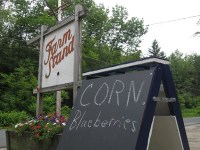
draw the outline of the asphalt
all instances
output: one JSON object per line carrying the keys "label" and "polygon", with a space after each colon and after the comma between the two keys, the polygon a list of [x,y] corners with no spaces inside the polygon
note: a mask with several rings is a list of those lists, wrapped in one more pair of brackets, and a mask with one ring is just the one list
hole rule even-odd
{"label": "asphalt", "polygon": [[188,140],[189,141],[190,149],[193,150],[200,150],[200,124],[193,124],[191,125],[185,126],[186,131]]}
{"label": "asphalt", "polygon": [[200,124],[200,117],[195,117],[191,118],[184,118],[184,122],[185,126],[191,125],[195,124],[193,125],[198,124]]}
{"label": "asphalt", "polygon": [[191,150],[200,150],[200,117],[196,117],[192,118],[185,118],[184,121],[186,132],[190,147]]}
{"label": "asphalt", "polygon": [[2,149],[6,147],[6,139],[5,130],[0,130],[0,150],[4,150]]}
{"label": "asphalt", "polygon": [[[200,117],[197,117],[193,118],[185,118],[184,121],[186,131],[190,147],[190,150],[200,150]],[[6,147],[6,139],[5,130],[0,130],[0,150],[7,150]]]}

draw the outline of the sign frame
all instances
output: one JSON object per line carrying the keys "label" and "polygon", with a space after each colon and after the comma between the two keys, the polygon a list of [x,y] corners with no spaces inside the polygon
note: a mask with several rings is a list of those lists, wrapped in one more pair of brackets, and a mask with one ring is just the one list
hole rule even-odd
{"label": "sign frame", "polygon": [[79,53],[76,51],[80,51],[79,47],[75,47],[75,44],[80,42],[79,39],[80,34],[79,34],[75,36],[75,32],[76,32],[75,26],[76,22],[74,21],[58,29],[50,34],[47,35],[43,37],[42,55],[39,55],[42,57],[42,61],[41,66],[42,64],[41,77],[42,77],[41,82],[40,88],[47,88],[49,87],[61,85],[67,83],[72,83],[74,80],[74,75],[75,65],[74,61],[75,57],[75,53]]}
{"label": "sign frame", "polygon": [[[73,88],[74,96],[73,94],[73,99],[75,99],[76,95],[75,95],[80,82],[82,77],[81,66],[81,32],[82,18],[85,16],[86,12],[82,6],[83,5],[77,4],[75,7],[75,15],[71,16],[70,16],[53,27],[51,27],[48,31],[46,26],[42,26],[41,29],[41,34],[28,41],[27,40],[27,45],[29,45],[36,42],[36,41],[40,40],[40,53],[39,60],[38,79],[38,84],[37,88],[33,90],[33,93],[38,95],[37,96],[36,115],[37,116],[38,116],[43,113],[43,104],[42,95],[45,91],[46,92],[56,91],[69,88]],[[43,88],[42,87],[42,76],[43,64],[42,66],[43,60],[43,51],[44,37],[61,28],[73,22],[74,22],[74,38],[76,39],[74,45],[74,59],[73,63],[74,67],[73,72],[73,81],[69,83],[66,83],[58,85],[51,86]]]}

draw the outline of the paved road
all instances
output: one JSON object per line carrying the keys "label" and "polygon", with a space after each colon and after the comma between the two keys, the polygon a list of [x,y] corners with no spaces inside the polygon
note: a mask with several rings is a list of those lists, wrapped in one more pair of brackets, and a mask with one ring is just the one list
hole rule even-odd
{"label": "paved road", "polygon": [[0,149],[6,147],[6,138],[5,131],[4,130],[0,130]]}
{"label": "paved road", "polygon": [[193,150],[200,150],[200,124],[194,124],[196,125],[192,124],[194,125],[185,126],[188,140],[189,141],[190,149]]}
{"label": "paved road", "polygon": [[185,126],[191,125],[194,124],[200,124],[200,117],[195,117],[191,118],[185,118],[184,121]]}

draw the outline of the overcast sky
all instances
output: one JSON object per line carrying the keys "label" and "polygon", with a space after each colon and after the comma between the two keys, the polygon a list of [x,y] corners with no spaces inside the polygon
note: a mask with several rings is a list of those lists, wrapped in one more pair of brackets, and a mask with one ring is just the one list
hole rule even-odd
{"label": "overcast sky", "polygon": [[199,15],[198,17],[194,17],[182,20],[172,22],[150,25],[148,32],[143,38],[143,42],[141,44],[141,49],[144,55],[147,54],[148,48],[150,48],[154,39],[158,41],[162,51],[169,55],[177,49],[185,54],[189,54],[196,53],[200,54],[200,37],[194,37],[194,33],[200,30],[200,25],[197,25],[198,20],[200,20],[200,0],[93,0],[98,4],[103,3],[106,8],[110,8],[116,5],[116,4],[121,5],[127,8],[130,17],[134,17],[143,18],[146,25],[173,20],[195,16]]}

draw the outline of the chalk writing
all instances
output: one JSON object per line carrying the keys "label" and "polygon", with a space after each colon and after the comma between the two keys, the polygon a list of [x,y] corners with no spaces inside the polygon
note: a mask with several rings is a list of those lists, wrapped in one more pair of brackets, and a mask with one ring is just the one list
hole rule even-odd
{"label": "chalk writing", "polygon": [[103,128],[116,127],[126,131],[130,131],[134,133],[136,130],[136,126],[135,128],[136,121],[128,118],[125,118],[123,115],[121,118],[117,118],[103,119],[101,119],[106,117],[104,116],[102,116],[102,112],[100,111],[96,117],[95,119],[88,119],[86,111],[82,112],[81,110],[76,110],[75,115],[72,122],[71,123],[69,127],[69,131],[76,130],[79,128]]}
{"label": "chalk writing", "polygon": [[83,97],[85,93],[88,89],[89,87],[92,88],[93,84],[94,83],[90,84],[86,87],[81,96],[80,101],[81,106],[86,106],[90,104],[91,103],[83,104],[82,99],[83,101]]}
{"label": "chalk writing", "polygon": [[[96,92],[94,96],[94,98],[92,98],[95,105],[100,106],[105,103],[106,103],[110,104],[112,99],[113,99],[116,101],[116,105],[118,106],[120,105],[120,97],[119,95],[123,93],[125,88],[125,84],[123,81],[119,80],[115,80],[115,81],[112,86],[110,94],[109,91],[109,85],[105,82],[102,84],[100,86]],[[127,98],[126,103],[126,107],[128,107],[131,98],[134,100],[132,101],[137,103],[139,101],[142,90],[145,83],[143,80],[139,87],[138,91],[137,93],[135,85],[134,80],[130,82]],[[83,104],[83,101],[85,94],[90,92],[90,89],[91,91],[93,87],[93,83],[91,84],[89,84],[83,91],[80,98],[80,105],[85,107],[90,105],[90,102],[84,102]],[[125,99],[123,98],[125,97],[121,98],[121,99]],[[87,99],[88,101],[90,100],[88,99]],[[103,92],[104,91],[106,92]],[[91,96],[91,93],[90,94]],[[105,94],[102,94],[103,93]],[[117,98],[114,98],[115,97]]]}
{"label": "chalk writing", "polygon": [[138,92],[138,94],[136,93],[134,81],[131,81],[131,82],[128,94],[127,102],[126,106],[130,105],[129,104],[131,92],[131,88],[132,89],[133,97],[134,102],[138,102],[140,95],[144,84],[144,80],[142,83]]}
{"label": "chalk writing", "polygon": [[[113,85],[111,93],[109,99],[108,103],[112,102],[111,101],[112,96],[115,88],[115,94],[116,92],[117,98],[117,104],[119,107],[119,95],[118,94],[123,92],[124,88],[124,82],[119,80],[116,80]],[[117,89],[116,90],[115,87],[116,89],[117,83],[120,83],[122,87],[118,92]]]}
{"label": "chalk writing", "polygon": [[[108,95],[109,87],[107,83],[105,82],[104,82],[99,89],[96,94],[94,98],[94,103],[97,105],[102,105],[106,99]],[[103,100],[101,101],[103,102],[97,103],[97,97],[99,94],[99,92],[104,88],[102,87],[106,87],[106,92],[107,92]],[[102,99],[102,94],[101,97]]]}

